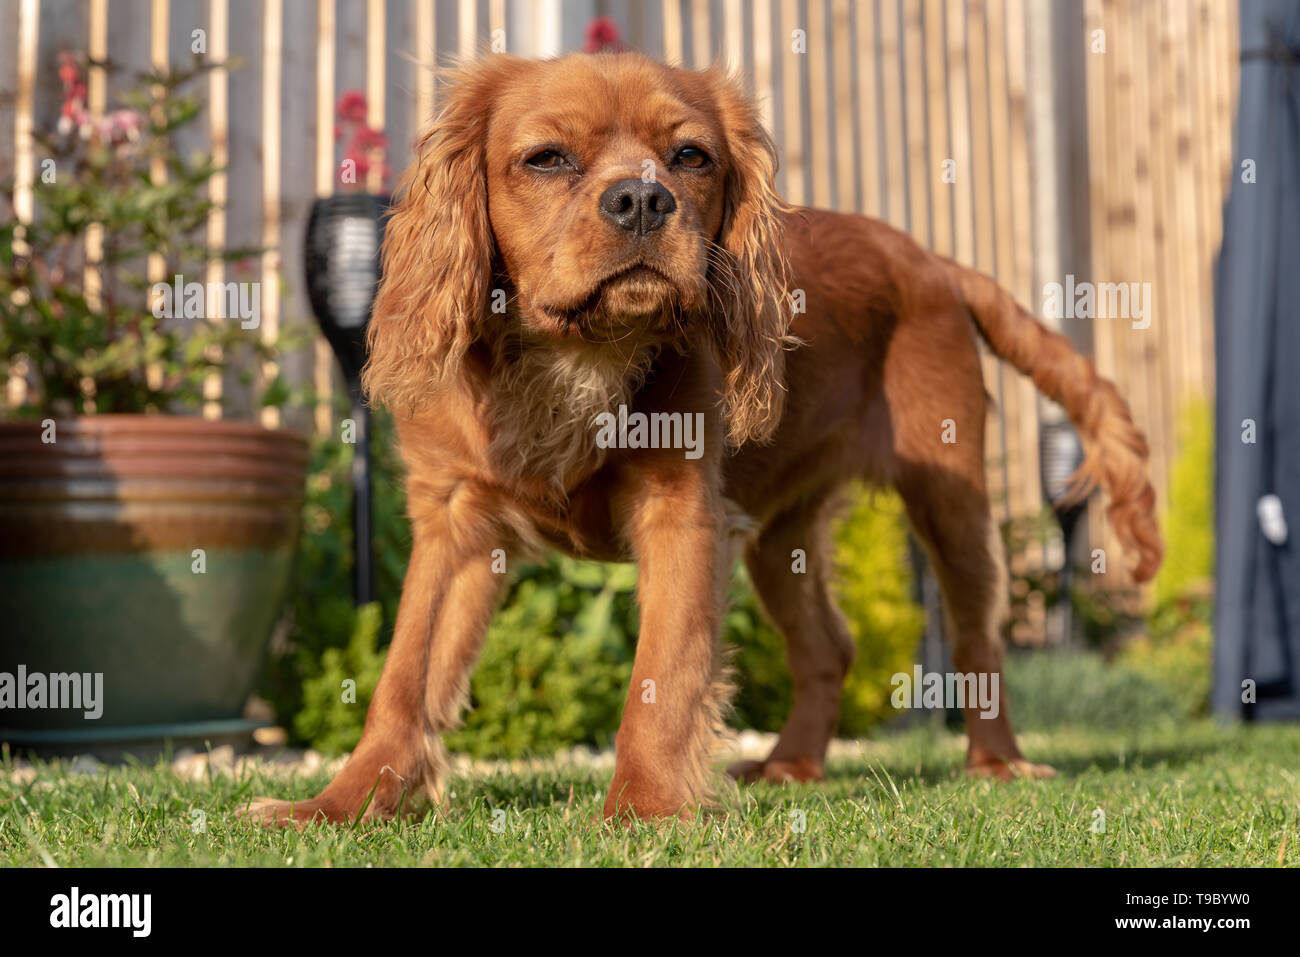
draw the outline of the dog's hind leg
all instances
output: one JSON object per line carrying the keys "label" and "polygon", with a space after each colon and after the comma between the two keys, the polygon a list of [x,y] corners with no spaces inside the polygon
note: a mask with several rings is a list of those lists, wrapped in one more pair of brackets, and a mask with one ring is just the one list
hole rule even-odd
{"label": "dog's hind leg", "polygon": [[888,475],[903,499],[913,530],[928,556],[939,586],[956,672],[975,678],[961,682],[963,713],[969,740],[966,764],[970,774],[1002,777],[1051,775],[1052,769],[1028,763],[1018,748],[1008,713],[1000,627],[1006,603],[1007,585],[1001,543],[985,484],[985,425],[989,407],[976,342],[969,329],[969,314],[951,303],[952,287],[928,277],[929,283],[916,283],[892,337],[884,371],[884,394],[889,408],[893,447]]}
{"label": "dog's hind leg", "polygon": [[[829,497],[785,511],[767,526],[745,552],[746,565],[765,612],[784,635],[794,688],[792,710],[774,748],[767,760],[742,762],[732,766],[728,773],[741,780],[804,781],[821,779],[827,747],[837,725],[843,681],[855,657],[855,645],[844,620],[830,593],[833,547],[829,524],[833,511]],[[804,553],[807,570],[795,569],[796,549]]]}
{"label": "dog's hind leg", "polygon": [[976,676],[973,684],[967,680],[963,714],[969,741],[966,763],[968,774],[1009,779],[1017,776],[1046,777],[1054,775],[1052,768],[1027,762],[1019,750],[1009,717],[1003,672],[1003,650],[999,629],[1005,601],[1005,574],[1000,541],[982,480],[982,461],[977,468],[955,469],[915,463],[901,466],[898,486],[916,534],[927,553],[939,583],[949,633],[953,639],[953,663],[957,673]]}

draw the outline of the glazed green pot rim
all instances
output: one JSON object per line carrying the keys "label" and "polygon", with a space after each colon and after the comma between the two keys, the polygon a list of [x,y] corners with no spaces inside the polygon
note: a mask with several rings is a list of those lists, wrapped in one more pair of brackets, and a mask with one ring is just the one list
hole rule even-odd
{"label": "glazed green pot rim", "polygon": [[141,725],[51,729],[0,729],[0,742],[21,746],[51,745],[72,743],[101,744],[149,740],[212,737],[249,733],[272,725],[271,721],[248,719],[224,719],[218,720]]}

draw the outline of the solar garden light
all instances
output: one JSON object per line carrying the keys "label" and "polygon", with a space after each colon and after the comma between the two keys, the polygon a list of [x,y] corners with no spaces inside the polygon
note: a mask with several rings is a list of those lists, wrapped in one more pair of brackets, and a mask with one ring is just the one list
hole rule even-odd
{"label": "solar garden light", "polygon": [[375,596],[372,550],[370,457],[369,452],[369,411],[361,397],[360,374],[366,359],[365,329],[370,316],[380,272],[379,254],[383,235],[382,216],[388,205],[388,197],[364,194],[342,194],[318,199],[313,205],[308,222],[305,247],[305,273],[310,301],[319,325],[340,364],[349,391],[356,446],[353,459],[354,595],[357,605],[369,603]]}
{"label": "solar garden light", "polygon": [[1084,452],[1077,433],[1066,419],[1043,422],[1040,428],[1040,474],[1044,498],[1051,506],[1062,531],[1064,555],[1058,590],[1058,604],[1060,608],[1059,643],[1065,645],[1071,644],[1073,629],[1070,588],[1072,576],[1071,556],[1074,533],[1079,519],[1086,510],[1086,499],[1077,499],[1071,494],[1074,488],[1069,479],[1084,461]]}

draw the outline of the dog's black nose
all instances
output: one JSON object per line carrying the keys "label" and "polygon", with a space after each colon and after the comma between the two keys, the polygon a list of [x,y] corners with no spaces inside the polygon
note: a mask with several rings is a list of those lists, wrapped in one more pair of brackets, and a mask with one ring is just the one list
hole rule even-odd
{"label": "dog's black nose", "polygon": [[602,215],[617,226],[638,236],[644,236],[661,227],[669,214],[676,210],[676,202],[670,191],[657,182],[647,182],[639,178],[628,178],[616,182],[601,195],[598,205]]}

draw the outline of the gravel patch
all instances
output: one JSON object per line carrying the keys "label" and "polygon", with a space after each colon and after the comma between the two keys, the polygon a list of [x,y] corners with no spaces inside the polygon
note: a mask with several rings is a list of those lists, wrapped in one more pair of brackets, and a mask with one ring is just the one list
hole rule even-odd
{"label": "gravel patch", "polygon": [[[329,758],[314,750],[289,748],[283,745],[283,732],[278,729],[266,729],[269,733],[261,735],[251,751],[238,754],[229,744],[201,752],[187,748],[174,753],[170,768],[178,778],[188,781],[201,781],[216,775],[244,776],[253,773],[274,778],[290,779],[324,772],[333,775],[346,764],[347,755]],[[494,760],[475,759],[463,754],[449,755],[450,773],[456,777],[473,777],[548,771],[557,767],[608,770],[614,766],[614,749],[597,750],[584,746],[576,746],[547,757]],[[727,734],[718,756],[724,762],[765,758],[776,742],[777,734],[745,730]],[[96,776],[111,768],[89,754],[50,763],[70,776]],[[866,758],[877,744],[865,741],[836,739],[831,742],[828,759]],[[16,759],[4,776],[11,785],[28,786],[37,780],[37,769],[25,760]]]}

